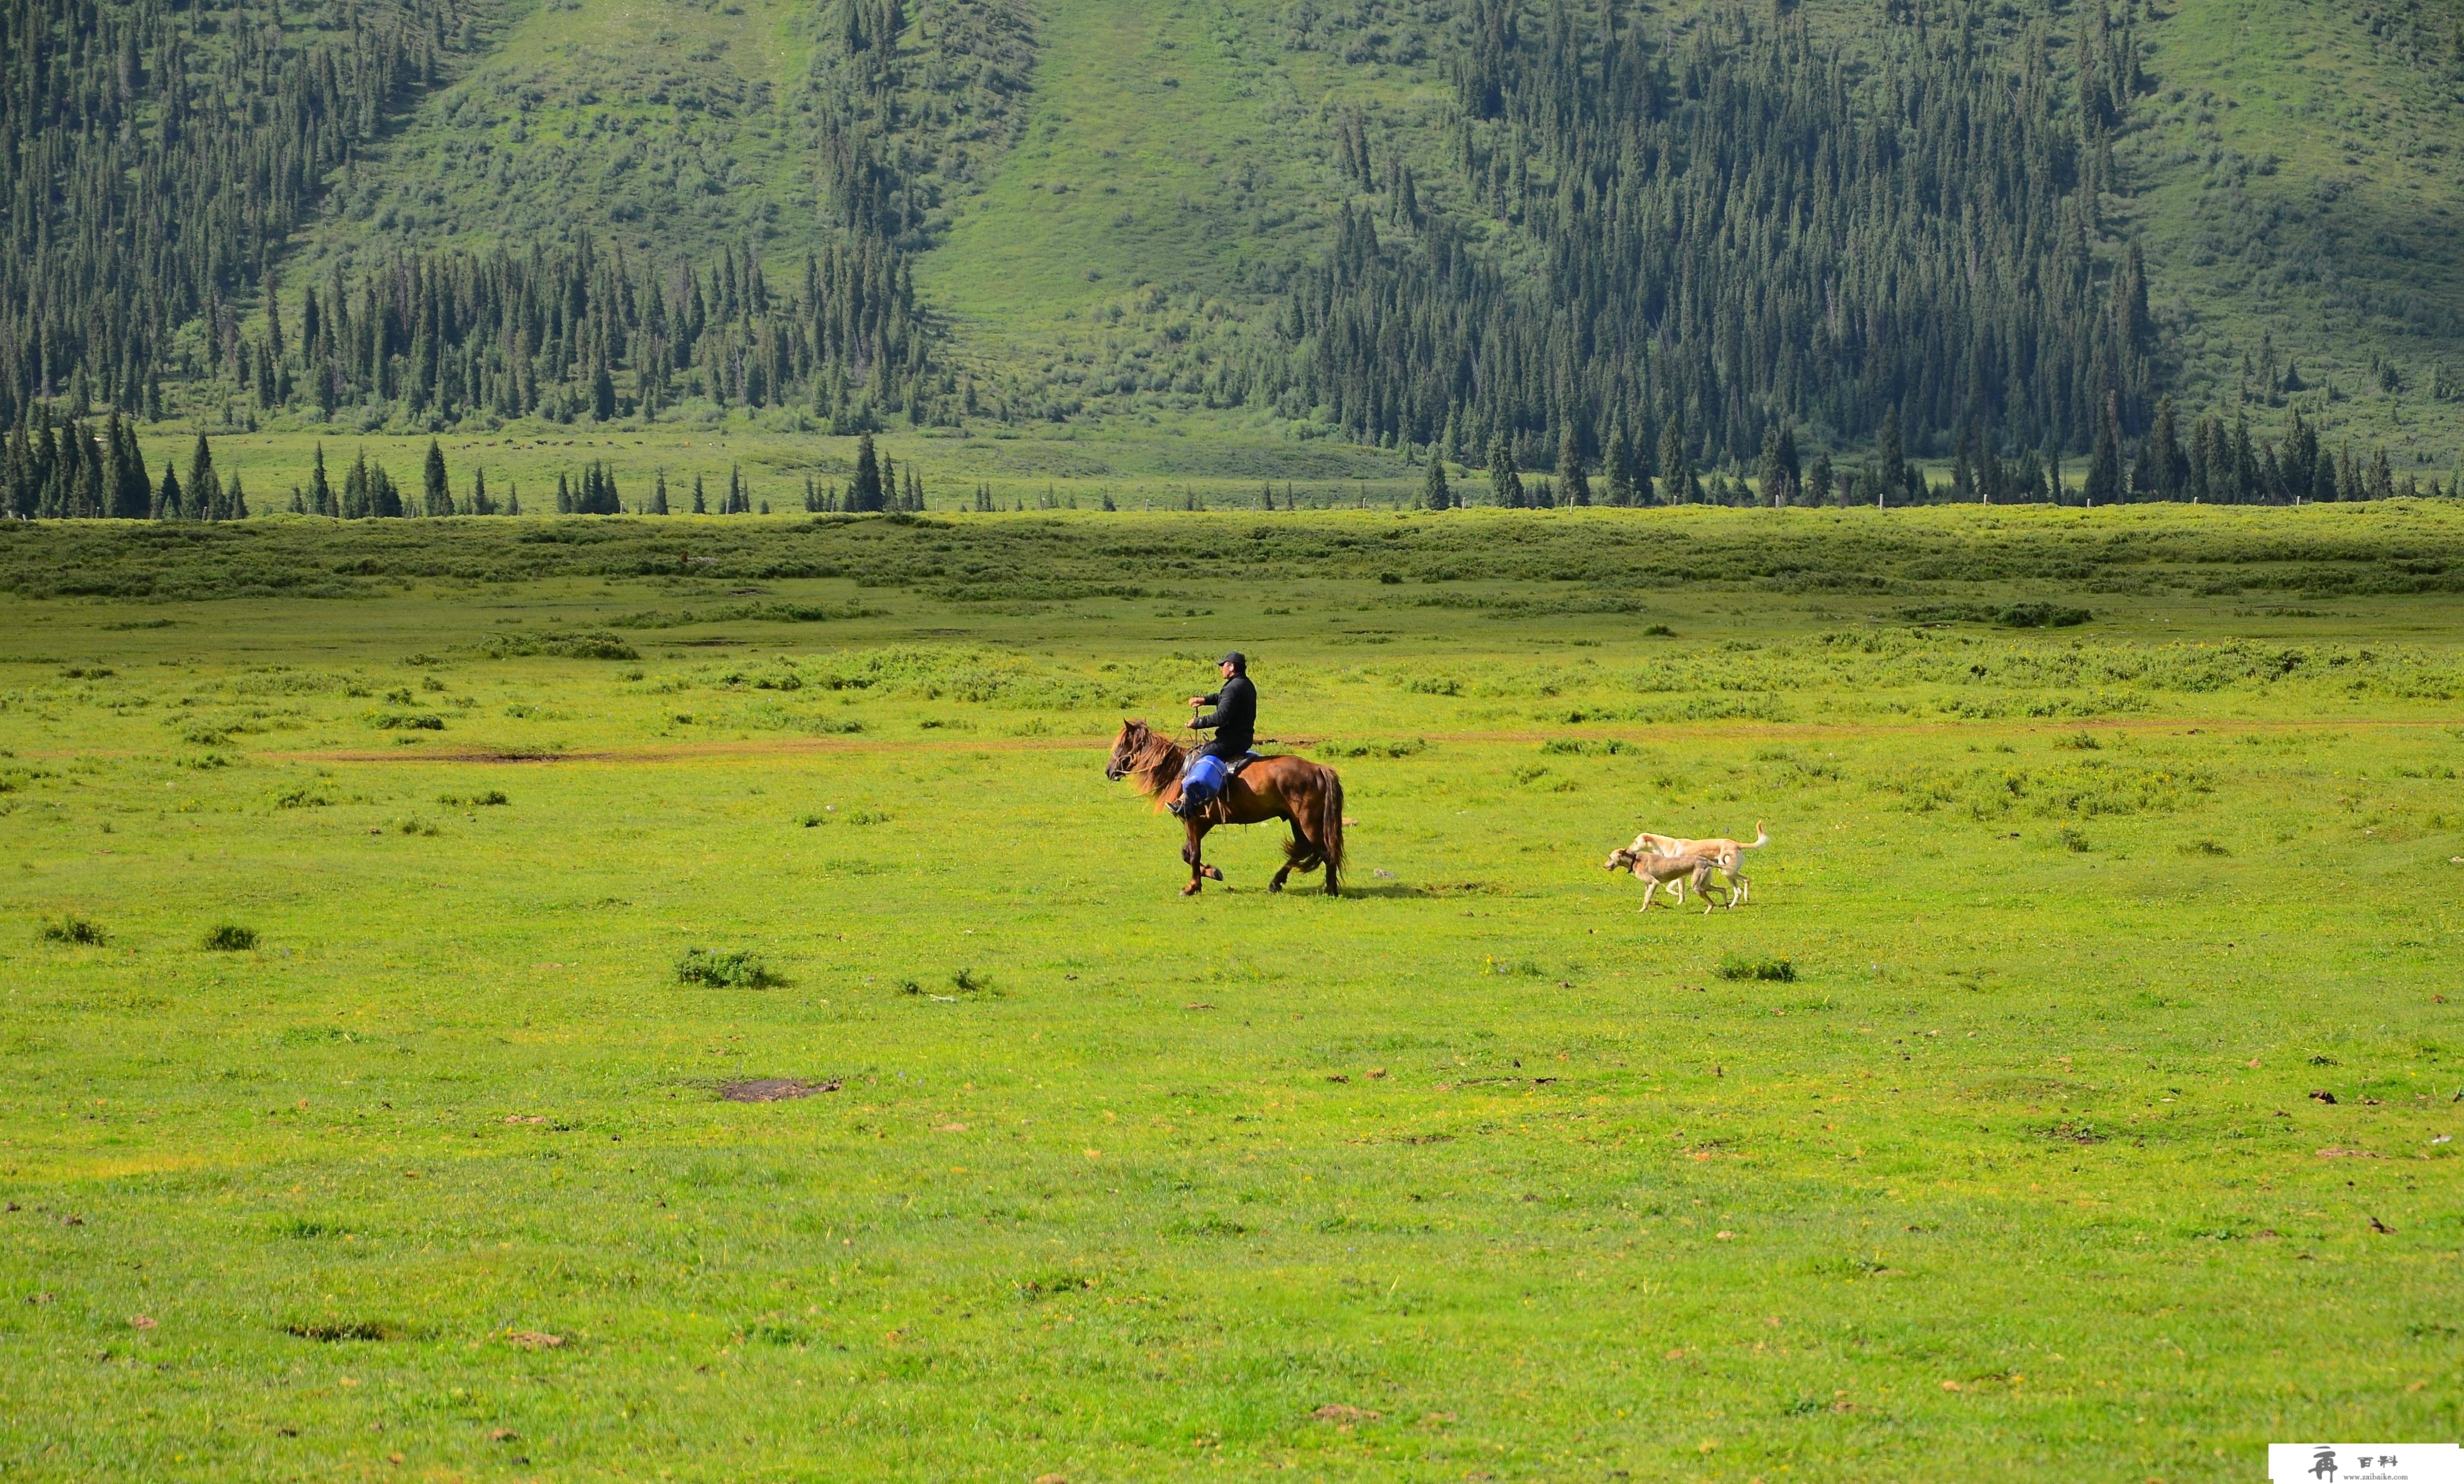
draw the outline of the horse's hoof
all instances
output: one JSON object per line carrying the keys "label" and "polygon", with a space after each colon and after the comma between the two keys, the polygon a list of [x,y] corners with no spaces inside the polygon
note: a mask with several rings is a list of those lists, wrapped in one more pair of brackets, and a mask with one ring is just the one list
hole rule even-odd
{"label": "horse's hoof", "polygon": [[1183,897],[1197,896],[1200,889],[1199,884],[1194,881],[1187,884],[1181,889],[1180,894]]}
{"label": "horse's hoof", "polygon": [[1220,881],[1223,879],[1222,875],[1219,869],[1210,865],[1201,868],[1201,875],[1207,879]]}

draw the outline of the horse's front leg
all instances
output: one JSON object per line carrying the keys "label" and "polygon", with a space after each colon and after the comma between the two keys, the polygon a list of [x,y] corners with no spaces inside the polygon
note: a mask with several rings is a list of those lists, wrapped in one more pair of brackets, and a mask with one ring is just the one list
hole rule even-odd
{"label": "horse's front leg", "polygon": [[1202,862],[1201,842],[1208,826],[1203,820],[1190,819],[1185,822],[1186,838],[1181,856],[1191,869],[1191,877],[1180,893],[1185,897],[1197,895],[1201,889],[1202,880],[1209,876],[1221,880],[1221,873]]}

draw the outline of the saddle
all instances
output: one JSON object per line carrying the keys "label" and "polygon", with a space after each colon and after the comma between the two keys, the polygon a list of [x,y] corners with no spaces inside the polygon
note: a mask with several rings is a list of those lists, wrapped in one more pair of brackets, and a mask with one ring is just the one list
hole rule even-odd
{"label": "saddle", "polygon": [[1231,779],[1262,756],[1251,750],[1227,763],[1208,755],[1201,755],[1192,760],[1182,779],[1183,810],[1193,806],[1203,808],[1221,796]]}

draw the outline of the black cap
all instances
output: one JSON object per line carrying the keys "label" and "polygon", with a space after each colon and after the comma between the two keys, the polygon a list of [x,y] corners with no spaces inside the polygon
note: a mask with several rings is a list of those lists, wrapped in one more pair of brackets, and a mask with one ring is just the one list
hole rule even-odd
{"label": "black cap", "polygon": [[1231,665],[1238,672],[1245,673],[1245,655],[1240,652],[1234,651],[1226,653],[1219,663]]}

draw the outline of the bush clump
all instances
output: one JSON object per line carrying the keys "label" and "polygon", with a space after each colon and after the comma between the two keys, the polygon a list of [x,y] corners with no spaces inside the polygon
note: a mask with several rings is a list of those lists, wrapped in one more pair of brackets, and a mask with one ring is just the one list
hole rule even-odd
{"label": "bush clump", "polygon": [[1898,609],[1898,617],[1920,625],[1960,622],[1987,623],[2013,629],[2077,627],[2092,620],[2091,610],[2038,602],[2028,602],[1998,606],[1982,603],[1956,603],[1926,605]]}
{"label": "bush clump", "polygon": [[1724,956],[1714,970],[1721,979],[1733,981],[1793,982],[1798,977],[1792,961],[1786,957],[1765,956],[1749,956],[1732,952]]}
{"label": "bush clump", "polygon": [[716,987],[740,987],[760,988],[782,985],[787,981],[770,969],[759,956],[744,949],[720,952],[696,947],[688,949],[676,963],[675,972],[678,983],[702,985]]}
{"label": "bush clump", "polygon": [[632,645],[617,635],[601,632],[574,633],[516,633],[490,636],[478,646],[479,653],[492,659],[529,655],[605,660],[638,660],[641,656]]}
{"label": "bush clump", "polygon": [[38,936],[42,941],[68,944],[101,945],[107,941],[107,933],[98,924],[77,914],[65,914],[58,918],[45,921],[39,929]]}
{"label": "bush clump", "polygon": [[259,936],[253,928],[226,923],[214,926],[202,937],[201,947],[212,951],[251,951],[258,945]]}

